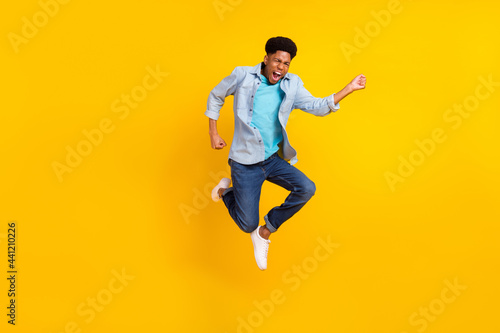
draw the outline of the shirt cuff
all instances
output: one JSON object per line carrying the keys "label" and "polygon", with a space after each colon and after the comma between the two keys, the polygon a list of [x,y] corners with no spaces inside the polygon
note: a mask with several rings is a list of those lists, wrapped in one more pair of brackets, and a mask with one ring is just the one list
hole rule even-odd
{"label": "shirt cuff", "polygon": [[208,110],[206,110],[204,114],[211,119],[218,120],[219,116],[219,113],[217,112],[212,111]]}
{"label": "shirt cuff", "polygon": [[335,93],[327,97],[327,99],[328,105],[331,111],[333,112],[337,111],[340,107],[339,103],[335,104],[334,101],[334,97]]}

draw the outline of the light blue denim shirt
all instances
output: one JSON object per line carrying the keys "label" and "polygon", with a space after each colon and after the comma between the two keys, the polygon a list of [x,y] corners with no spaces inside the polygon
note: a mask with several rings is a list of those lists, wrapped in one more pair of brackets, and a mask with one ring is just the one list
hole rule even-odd
{"label": "light blue denim shirt", "polygon": [[[261,82],[260,76],[262,62],[254,67],[246,66],[236,67],[231,74],[223,79],[209,94],[205,115],[214,120],[218,120],[221,109],[227,96],[234,95],[233,107],[234,111],[234,132],[233,139],[229,153],[229,158],[241,164],[249,165],[261,162],[265,159],[265,149],[263,140],[257,128],[251,126],[255,93]],[[285,128],[290,114],[295,109],[299,109],[317,116],[325,116],[339,109],[339,104],[334,104],[333,94],[324,98],[318,98],[313,96],[306,90],[300,77],[294,74],[288,73],[281,79],[280,87],[286,93],[280,107],[278,117],[282,129],[283,139],[280,155],[292,164],[297,163],[297,154],[295,149],[290,145]]]}

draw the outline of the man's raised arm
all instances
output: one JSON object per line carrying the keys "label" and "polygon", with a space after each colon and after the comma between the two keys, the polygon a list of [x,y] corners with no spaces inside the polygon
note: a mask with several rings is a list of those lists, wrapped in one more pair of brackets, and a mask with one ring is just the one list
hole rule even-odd
{"label": "man's raised arm", "polygon": [[366,82],[366,77],[361,74],[356,77],[340,91],[329,96],[322,98],[315,97],[304,87],[302,81],[300,87],[298,88],[296,98],[295,97],[293,108],[302,110],[317,116],[325,116],[340,109],[339,102],[352,92],[357,90],[364,89]]}

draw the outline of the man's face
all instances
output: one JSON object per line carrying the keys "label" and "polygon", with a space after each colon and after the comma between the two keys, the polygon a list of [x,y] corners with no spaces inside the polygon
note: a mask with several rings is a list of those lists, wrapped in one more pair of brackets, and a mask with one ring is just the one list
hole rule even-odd
{"label": "man's face", "polygon": [[265,67],[262,73],[267,79],[271,84],[275,84],[282,78],[283,78],[288,71],[291,60],[290,54],[284,51],[278,50],[276,53],[267,55],[264,57],[264,61]]}

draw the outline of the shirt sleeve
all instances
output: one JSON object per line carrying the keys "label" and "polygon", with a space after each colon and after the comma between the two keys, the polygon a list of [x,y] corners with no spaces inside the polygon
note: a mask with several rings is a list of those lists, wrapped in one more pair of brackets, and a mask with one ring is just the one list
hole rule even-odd
{"label": "shirt sleeve", "polygon": [[333,112],[337,111],[340,107],[339,103],[335,104],[334,101],[334,94],[323,98],[314,97],[304,86],[301,80],[298,87],[294,103],[294,108],[300,109],[303,111],[313,114],[317,116],[325,116]]}
{"label": "shirt sleeve", "polygon": [[237,85],[238,79],[238,67],[236,67],[229,76],[226,77],[210,92],[207,103],[207,109],[204,114],[211,119],[218,120],[220,110],[224,104],[226,97],[235,93]]}

